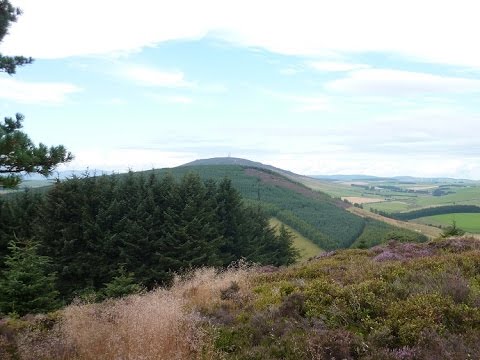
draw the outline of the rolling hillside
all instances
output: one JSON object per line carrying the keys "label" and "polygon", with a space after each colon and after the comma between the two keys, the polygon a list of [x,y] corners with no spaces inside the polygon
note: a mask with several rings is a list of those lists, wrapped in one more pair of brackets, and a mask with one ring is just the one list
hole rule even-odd
{"label": "rolling hillside", "polygon": [[198,173],[204,180],[211,179],[218,181],[226,177],[231,179],[234,186],[242,195],[248,203],[261,206],[270,216],[276,218],[322,249],[329,250],[354,246],[372,246],[386,241],[392,238],[399,238],[410,241],[425,241],[427,236],[432,236],[429,232],[404,229],[391,224],[380,224],[378,219],[366,220],[364,216],[347,210],[350,205],[319,190],[311,183],[319,180],[312,179],[292,172],[249,160],[229,157],[199,160],[174,168],[152,170],[136,173],[139,175],[154,172],[160,175],[170,173],[179,178],[190,172]]}
{"label": "rolling hillside", "polygon": [[269,214],[289,226],[324,250],[330,250],[340,248],[348,248],[360,238],[369,246],[384,242],[393,237],[414,241],[425,241],[426,237],[419,233],[403,229],[390,225],[384,225],[375,220],[369,220],[345,210],[349,205],[322,192],[313,190],[303,184],[303,180],[308,178],[277,168],[248,160],[235,158],[214,158],[212,159],[200,160],[170,169],[153,170],[160,174],[170,172],[177,177],[182,176],[189,172],[197,172],[204,179],[212,179],[217,180],[226,177],[232,179],[233,184],[248,202],[262,206]]}

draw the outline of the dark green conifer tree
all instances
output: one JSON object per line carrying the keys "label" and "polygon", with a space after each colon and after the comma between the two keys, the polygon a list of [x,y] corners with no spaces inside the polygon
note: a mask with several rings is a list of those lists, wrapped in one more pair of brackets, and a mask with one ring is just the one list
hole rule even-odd
{"label": "dark green conifer tree", "polygon": [[224,261],[224,265],[228,265],[230,262],[240,258],[244,251],[244,245],[242,239],[242,232],[239,227],[244,220],[243,218],[244,210],[241,197],[237,190],[234,188],[230,179],[224,178],[219,184],[216,198],[217,206],[216,211],[220,228],[220,233],[224,238],[224,244],[221,249]]}
{"label": "dark green conifer tree", "polygon": [[9,246],[10,254],[6,256],[5,263],[6,267],[3,271],[0,278],[0,312],[4,314],[13,313],[20,315],[24,315],[28,313],[33,313],[46,312],[57,308],[59,303],[57,299],[58,293],[55,287],[55,274],[50,272],[51,266],[49,258],[38,254],[38,244],[31,242],[24,244],[20,244],[12,241]]}
{"label": "dark green conifer tree", "polygon": [[135,282],[135,276],[133,272],[126,272],[123,266],[119,266],[118,273],[109,283],[105,283],[105,287],[102,292],[104,298],[116,298],[132,294],[139,293],[142,289],[140,285]]}
{"label": "dark green conifer tree", "polygon": [[18,194],[10,196],[8,201],[0,201],[0,269],[2,266],[2,259],[8,252],[8,245],[11,240],[26,240],[35,238],[36,234],[35,230],[38,219],[42,201],[41,195],[30,190],[26,190]]}
{"label": "dark green conifer tree", "polygon": [[183,177],[178,188],[180,201],[177,211],[169,211],[167,219],[167,223],[168,229],[166,233],[160,250],[161,260],[166,264],[169,269],[182,269],[205,265],[221,265],[219,250],[222,239],[214,225],[215,219],[215,209],[205,206],[207,191],[198,174],[189,173]]}
{"label": "dark green conifer tree", "polygon": [[289,265],[294,263],[299,256],[299,252],[293,245],[293,236],[291,232],[282,224],[280,227],[276,245],[277,251],[275,259],[271,264],[279,266],[282,265]]}

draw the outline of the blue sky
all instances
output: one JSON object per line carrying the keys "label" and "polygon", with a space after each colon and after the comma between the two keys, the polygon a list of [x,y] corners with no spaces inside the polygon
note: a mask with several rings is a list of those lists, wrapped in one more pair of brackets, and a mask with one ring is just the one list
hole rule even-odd
{"label": "blue sky", "polygon": [[304,174],[347,174],[445,176],[480,179],[480,53],[476,36],[480,32],[475,1],[435,2],[336,1],[331,3],[314,1],[278,2],[174,1],[78,1],[45,0],[41,1],[11,1],[25,11],[0,45],[0,53],[34,56],[34,64],[20,68],[14,77],[0,73],[0,116],[11,116],[18,112],[25,114],[25,130],[34,140],[48,145],[63,144],[74,153],[75,159],[66,169],[136,170],[174,166],[199,158],[226,156],[244,157]]}

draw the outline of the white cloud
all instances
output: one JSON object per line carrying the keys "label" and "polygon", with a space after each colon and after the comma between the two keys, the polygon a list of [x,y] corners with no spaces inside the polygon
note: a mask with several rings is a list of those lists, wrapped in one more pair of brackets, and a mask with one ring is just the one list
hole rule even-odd
{"label": "white cloud", "polygon": [[119,98],[114,97],[103,101],[102,103],[106,105],[123,105],[127,104],[127,101],[125,99]]}
{"label": "white cloud", "polygon": [[301,95],[296,95],[268,90],[262,90],[263,93],[267,95],[293,104],[293,111],[298,112],[302,112],[323,111],[331,109],[331,102],[329,97],[321,94]]}
{"label": "white cloud", "polygon": [[165,71],[145,66],[132,65],[128,66],[120,67],[119,72],[120,76],[123,76],[141,86],[163,87],[176,88],[186,88],[194,86],[191,82],[186,81],[183,72],[179,71]]}
{"label": "white cloud", "polygon": [[0,98],[11,100],[22,103],[55,104],[60,104],[66,101],[69,94],[75,93],[81,91],[82,89],[73,84],[65,83],[30,82],[22,81],[12,78],[1,76],[0,79]]}
{"label": "white cloud", "polygon": [[157,101],[165,103],[176,104],[187,105],[193,103],[193,99],[191,97],[180,95],[166,95],[152,94],[148,94],[147,96]]}
{"label": "white cloud", "polygon": [[480,80],[474,80],[465,78],[441,76],[424,73],[384,69],[364,69],[350,72],[344,77],[330,82],[326,84],[326,89],[335,91],[366,95],[395,96],[403,96],[423,94],[440,94],[474,92],[480,91]]}
{"label": "white cloud", "polygon": [[409,0],[393,2],[381,0],[350,1],[346,0],[330,1],[300,0],[295,2],[261,1],[248,0],[235,2],[216,0],[195,1],[181,0],[166,2],[139,0],[134,3],[125,0],[81,1],[48,0],[38,1],[18,0],[13,2],[24,9],[24,14],[11,29],[11,36],[7,37],[2,47],[2,52],[30,55],[37,58],[59,58],[79,55],[100,54],[137,51],[144,47],[175,39],[198,39],[210,34],[230,42],[246,46],[257,47],[284,54],[315,56],[328,53],[345,53],[378,52],[393,53],[430,62],[480,67],[480,53],[475,45],[480,31],[478,16],[480,6],[476,0],[462,0],[441,2],[433,0]]}
{"label": "white cloud", "polygon": [[185,96],[166,96],[165,99],[165,101],[169,103],[180,104],[190,104],[193,102],[192,98]]}
{"label": "white cloud", "polygon": [[330,106],[330,102],[328,98],[324,96],[291,96],[290,99],[296,103],[295,111],[301,112],[322,111],[328,110]]}
{"label": "white cloud", "polygon": [[295,75],[301,71],[299,69],[291,68],[283,68],[282,70],[281,68],[279,72],[283,75],[285,75],[290,76]]}
{"label": "white cloud", "polygon": [[343,72],[361,69],[369,68],[370,66],[366,64],[359,64],[343,62],[323,61],[312,61],[307,64],[314,69],[319,71],[330,72]]}

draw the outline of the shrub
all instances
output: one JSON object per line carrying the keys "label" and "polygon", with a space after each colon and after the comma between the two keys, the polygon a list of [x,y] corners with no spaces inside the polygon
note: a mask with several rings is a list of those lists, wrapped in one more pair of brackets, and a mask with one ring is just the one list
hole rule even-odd
{"label": "shrub", "polygon": [[366,344],[362,341],[360,337],[346,330],[318,330],[308,334],[308,351],[311,359],[319,360],[328,359],[356,359],[366,352]]}

